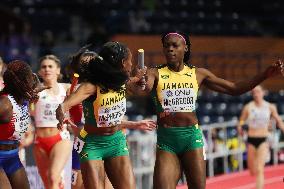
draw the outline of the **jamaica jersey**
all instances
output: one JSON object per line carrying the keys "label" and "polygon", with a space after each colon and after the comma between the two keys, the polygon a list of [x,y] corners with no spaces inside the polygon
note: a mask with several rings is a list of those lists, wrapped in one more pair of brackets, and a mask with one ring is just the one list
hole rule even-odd
{"label": "jamaica jersey", "polygon": [[198,88],[198,83],[196,77],[196,67],[190,67],[184,64],[184,68],[180,72],[176,72],[172,71],[166,66],[158,68],[159,79],[156,90],[152,92],[152,96],[154,100],[158,112],[194,112],[196,108],[195,106],[197,98]]}
{"label": "jamaica jersey", "polygon": [[85,124],[87,125],[91,125],[99,127],[108,127],[113,126],[117,124],[120,124],[126,111],[126,102],[125,93],[126,95],[125,85],[122,90],[118,92],[112,91],[111,90],[105,93],[98,85],[97,87],[97,93],[96,97],[92,96],[87,99],[83,101],[83,108],[85,120]]}

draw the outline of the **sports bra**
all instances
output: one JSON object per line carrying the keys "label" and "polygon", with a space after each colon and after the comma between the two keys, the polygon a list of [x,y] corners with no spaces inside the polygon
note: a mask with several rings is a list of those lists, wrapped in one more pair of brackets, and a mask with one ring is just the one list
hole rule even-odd
{"label": "sports bra", "polygon": [[269,107],[269,103],[265,101],[263,105],[259,107],[260,106],[256,106],[254,102],[250,102],[248,105],[248,111],[249,113],[247,121],[250,128],[263,128],[268,127],[270,120],[271,116],[271,112]]}
{"label": "sports bra", "polygon": [[7,95],[8,98],[12,105],[13,109],[13,115],[9,123],[0,124],[1,131],[0,134],[0,140],[16,140],[20,141],[24,136],[25,132],[27,131],[30,124],[30,118],[28,104],[26,101],[23,105],[20,105],[17,103],[12,95]]}
{"label": "sports bra", "polygon": [[166,65],[158,69],[159,77],[159,81],[158,81],[156,90],[153,90],[151,95],[155,102],[156,108],[159,113],[162,112],[194,112],[196,109],[196,104],[198,89],[198,83],[196,77],[196,67],[190,67],[185,64],[183,70],[177,72],[171,71]]}
{"label": "sports bra", "polygon": [[47,93],[47,90],[44,90],[39,93],[39,99],[35,105],[35,126],[38,127],[57,127],[58,120],[56,118],[56,112],[55,112],[59,104],[61,104],[64,100],[66,96],[66,91],[64,87],[64,84],[60,83],[58,84],[59,88],[59,94],[57,95],[52,95]]}

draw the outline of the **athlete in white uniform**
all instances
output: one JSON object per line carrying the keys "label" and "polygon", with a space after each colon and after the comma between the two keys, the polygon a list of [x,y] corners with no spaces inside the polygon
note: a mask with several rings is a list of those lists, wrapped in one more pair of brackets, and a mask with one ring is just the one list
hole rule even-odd
{"label": "athlete in white uniform", "polygon": [[275,119],[277,124],[282,131],[284,131],[284,125],[277,111],[276,106],[264,100],[264,92],[262,86],[256,86],[252,91],[253,101],[252,101],[245,105],[243,109],[241,114],[239,123],[237,128],[238,128],[239,133],[242,133],[242,129],[241,126],[246,122],[248,126],[248,150],[247,155],[248,153],[248,158],[247,162],[249,171],[250,171],[251,175],[256,175],[256,188],[261,189],[263,188],[265,159],[266,159],[268,151],[268,145],[266,140],[269,133],[268,128],[270,124],[271,118]]}
{"label": "athlete in white uniform", "polygon": [[[39,99],[34,107],[33,115],[35,120],[35,126],[36,130],[34,154],[39,173],[46,188],[53,189],[64,188],[68,187],[64,183],[64,179],[61,178],[63,169],[67,161],[71,156],[72,143],[70,140],[70,135],[67,130],[59,131],[57,127],[58,122],[56,118],[55,111],[58,105],[63,102],[66,96],[66,92],[70,85],[68,84],[58,83],[58,78],[60,74],[60,61],[55,55],[46,55],[40,59],[40,68],[39,73],[43,81],[43,85],[51,87],[50,89],[39,93]],[[71,172],[70,174],[70,180],[71,178]],[[69,189],[72,186],[68,186]]]}

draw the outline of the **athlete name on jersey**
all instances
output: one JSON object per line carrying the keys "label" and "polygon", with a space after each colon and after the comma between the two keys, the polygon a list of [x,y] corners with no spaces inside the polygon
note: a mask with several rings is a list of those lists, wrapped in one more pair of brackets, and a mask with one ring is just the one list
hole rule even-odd
{"label": "athlete name on jersey", "polygon": [[58,104],[51,104],[47,103],[46,105],[45,103],[45,108],[43,112],[43,117],[41,117],[45,120],[50,120],[48,121],[53,120],[54,120],[54,118],[56,115],[56,111],[55,111],[58,106]]}
{"label": "athlete name on jersey", "polygon": [[126,102],[125,97],[120,97],[121,100],[111,105],[113,106],[107,107],[103,106],[99,107],[98,114],[98,127],[102,127],[115,125],[120,123],[123,116],[124,116],[126,109]]}
{"label": "athlete name on jersey", "polygon": [[163,108],[168,110],[171,111],[191,111],[195,109],[195,103],[194,96],[195,96],[193,87],[191,88],[183,88],[180,86],[184,86],[191,87],[189,86],[193,84],[188,83],[187,85],[182,83],[177,83],[176,85],[172,85],[172,87],[162,90],[162,94],[163,98],[162,104]]}

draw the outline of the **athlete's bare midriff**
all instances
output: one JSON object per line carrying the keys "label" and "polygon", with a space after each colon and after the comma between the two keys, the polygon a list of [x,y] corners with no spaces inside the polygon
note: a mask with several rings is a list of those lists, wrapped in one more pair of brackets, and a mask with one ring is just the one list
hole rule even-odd
{"label": "athlete's bare midriff", "polygon": [[192,126],[199,123],[196,115],[195,112],[176,112],[168,113],[162,112],[164,113],[160,113],[158,120],[158,124],[159,126],[168,127],[185,127]]}
{"label": "athlete's bare midriff", "polygon": [[248,132],[248,136],[251,137],[267,137],[269,134],[268,127],[263,127],[265,128],[249,128]]}
{"label": "athlete's bare midriff", "polygon": [[115,133],[117,131],[121,129],[119,125],[108,127],[98,127],[91,125],[84,125],[84,129],[87,133],[91,134],[102,135],[111,135]]}
{"label": "athlete's bare midriff", "polygon": [[36,135],[39,137],[48,137],[53,136],[59,133],[60,133],[60,132],[57,127],[40,127],[36,128]]}

